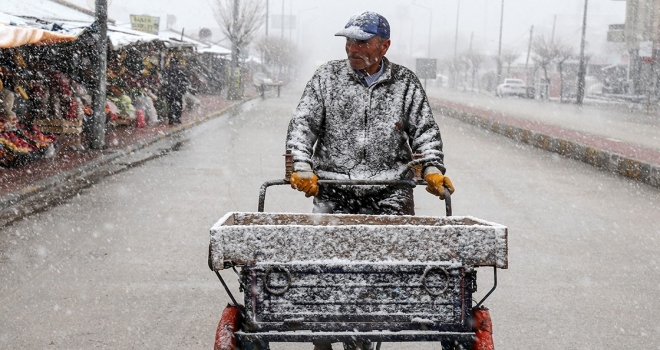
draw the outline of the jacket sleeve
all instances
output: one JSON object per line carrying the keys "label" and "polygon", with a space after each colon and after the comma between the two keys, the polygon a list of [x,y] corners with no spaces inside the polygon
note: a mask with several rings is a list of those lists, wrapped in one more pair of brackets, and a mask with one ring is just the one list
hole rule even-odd
{"label": "jacket sleeve", "polygon": [[321,91],[321,86],[318,71],[307,84],[300,101],[289,124],[286,142],[286,150],[292,153],[294,163],[307,163],[313,167],[312,157],[314,149],[314,145],[320,134],[322,126],[324,122],[325,112]]}
{"label": "jacket sleeve", "polygon": [[411,82],[411,97],[409,113],[410,123],[408,124],[410,145],[413,153],[422,154],[421,160],[424,172],[430,167],[434,167],[444,174],[446,170],[444,162],[443,144],[439,128],[434,118],[426,95],[418,79],[414,77]]}

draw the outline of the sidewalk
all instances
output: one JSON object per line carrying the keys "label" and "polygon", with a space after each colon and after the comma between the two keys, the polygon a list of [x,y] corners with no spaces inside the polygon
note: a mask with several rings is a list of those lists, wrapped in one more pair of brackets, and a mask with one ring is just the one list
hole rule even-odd
{"label": "sidewalk", "polygon": [[159,121],[158,124],[142,128],[128,127],[117,127],[107,132],[106,137],[106,150],[95,150],[87,149],[83,151],[67,150],[57,150],[53,157],[40,159],[19,167],[7,169],[0,168],[0,212],[13,205],[50,188],[63,185],[75,178],[79,180],[89,173],[102,166],[162,140],[173,136],[196,125],[221,114],[233,106],[240,105],[243,101],[229,101],[223,96],[198,96],[201,102],[199,109],[184,111],[181,125],[168,125],[167,121]]}
{"label": "sidewalk", "polygon": [[642,113],[616,109],[612,107],[592,106],[577,107],[572,105],[508,98],[495,98],[467,93],[435,89],[428,92],[431,106],[445,115],[473,124],[516,140],[596,166],[656,187],[660,187],[660,118]]}

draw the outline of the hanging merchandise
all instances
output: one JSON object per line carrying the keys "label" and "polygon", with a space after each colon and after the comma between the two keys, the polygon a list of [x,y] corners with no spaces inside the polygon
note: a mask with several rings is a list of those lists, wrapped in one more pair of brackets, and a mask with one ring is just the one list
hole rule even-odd
{"label": "hanging merchandise", "polygon": [[30,100],[28,111],[20,118],[32,131],[32,124],[37,125],[41,132],[47,134],[57,134],[59,139],[58,143],[62,148],[80,150],[84,149],[82,142],[83,124],[86,115],[85,110],[91,111],[91,99],[80,80],[86,77],[84,71],[88,68],[85,59],[80,54],[80,48],[73,43],[69,43],[45,48],[26,47],[22,49],[27,53],[22,56],[26,67],[14,66],[16,73],[15,86],[14,90],[25,100]]}
{"label": "hanging merchandise", "polygon": [[39,114],[40,118],[34,121],[40,127],[43,132],[58,134],[61,146],[65,148],[78,149],[82,149],[82,128],[84,116],[84,106],[80,97],[75,95],[72,85],[80,85],[72,81],[63,73],[55,70],[47,70],[44,75],[45,79],[43,82],[45,91],[41,93],[49,103],[40,107],[46,109]]}
{"label": "hanging merchandise", "polygon": [[45,154],[48,149],[52,148],[56,140],[55,137],[43,134],[36,125],[28,127],[20,123],[16,115],[13,111],[15,96],[13,92],[8,89],[0,89],[0,166],[5,167],[11,167],[23,165],[32,160],[36,159]]}

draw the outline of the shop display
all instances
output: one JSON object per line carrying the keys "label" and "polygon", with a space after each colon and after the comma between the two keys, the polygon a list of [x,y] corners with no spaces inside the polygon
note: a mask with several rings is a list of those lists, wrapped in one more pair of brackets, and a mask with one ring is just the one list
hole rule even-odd
{"label": "shop display", "polygon": [[[95,83],[92,63],[95,58],[91,49],[94,38],[92,32],[84,32],[74,41],[41,46],[30,45],[8,48],[0,48],[0,79],[4,84],[0,88],[0,168],[21,165],[50,153],[55,148],[85,151],[92,123],[92,92]],[[116,48],[109,40],[108,49],[106,84],[106,127],[110,129],[118,127],[143,127],[160,123],[167,116],[168,106],[163,96],[162,79],[163,71],[173,57],[184,62],[195,62],[193,46],[172,45],[163,41],[155,40],[147,42],[139,41]],[[195,69],[185,69],[187,73]]]}
{"label": "shop display", "polygon": [[46,153],[48,149],[53,148],[57,138],[50,135],[46,135],[35,125],[28,126],[21,124],[13,110],[15,96],[14,92],[7,89],[0,89],[0,166],[7,167],[11,167],[23,165],[30,161],[40,157]]}

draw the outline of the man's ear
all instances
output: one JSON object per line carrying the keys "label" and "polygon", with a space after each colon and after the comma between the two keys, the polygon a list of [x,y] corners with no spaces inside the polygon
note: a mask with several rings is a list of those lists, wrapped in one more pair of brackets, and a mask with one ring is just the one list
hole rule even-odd
{"label": "man's ear", "polygon": [[391,42],[390,39],[387,39],[381,44],[380,51],[381,56],[384,56],[388,50],[390,46]]}

